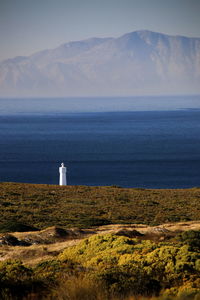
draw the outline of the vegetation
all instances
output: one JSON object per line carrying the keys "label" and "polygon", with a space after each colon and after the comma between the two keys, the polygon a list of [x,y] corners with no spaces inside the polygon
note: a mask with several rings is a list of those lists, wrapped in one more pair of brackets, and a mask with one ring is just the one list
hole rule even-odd
{"label": "vegetation", "polygon": [[12,220],[13,221],[8,221],[4,223],[1,223],[0,226],[0,232],[22,232],[33,231],[37,231],[37,228],[22,223]]}
{"label": "vegetation", "polygon": [[21,231],[20,226],[12,228],[10,225],[19,223],[28,225],[32,227],[41,229],[55,225],[64,228],[72,227],[87,228],[92,226],[96,226],[119,223],[123,224],[132,223],[141,223],[151,225],[156,225],[168,222],[172,222],[196,220],[200,220],[200,188],[186,189],[162,190],[140,189],[128,189],[117,187],[62,186],[28,184],[14,183],[0,183],[0,232]]}
{"label": "vegetation", "polygon": [[[23,263],[19,260],[5,260],[0,262],[0,299],[5,300],[15,299],[30,300],[48,299],[73,300],[165,300],[200,300],[200,231],[189,230],[182,233],[173,234],[166,239],[153,239],[149,236],[137,235],[133,238],[129,236],[110,234],[97,234],[67,246],[61,254],[55,253],[50,261],[48,255],[47,260],[31,266]],[[57,186],[10,183],[0,183],[0,232],[7,232],[42,229],[46,227],[55,225],[63,228],[74,227],[86,228],[100,225],[122,223],[122,224],[139,223],[154,225],[177,221],[191,221],[200,219],[200,188],[175,190],[125,189],[118,187]],[[28,246],[22,251],[23,246],[7,246],[3,246],[0,254],[4,255],[3,248],[14,247],[28,256]],[[46,245],[36,245],[44,255],[48,250]],[[7,234],[7,240],[16,236]],[[25,233],[17,233],[19,238]],[[52,234],[52,230],[47,232]],[[35,251],[32,247],[30,251]]]}
{"label": "vegetation", "polygon": [[[109,234],[104,235],[98,235],[85,239],[77,245],[65,249],[62,254],[58,255],[55,259],[41,263],[31,268],[23,265],[19,260],[0,262],[0,295],[1,299],[32,299],[33,294],[35,299],[68,299],[72,300],[87,299],[97,299],[101,300],[118,299],[145,299],[137,297],[160,297],[156,299],[193,299],[197,300],[200,299],[200,248],[195,245],[195,249],[190,249],[191,238],[185,240],[185,234],[183,234],[172,241],[155,243],[148,240],[141,240]],[[186,234],[195,239],[200,233],[200,231],[194,232],[191,231]]]}

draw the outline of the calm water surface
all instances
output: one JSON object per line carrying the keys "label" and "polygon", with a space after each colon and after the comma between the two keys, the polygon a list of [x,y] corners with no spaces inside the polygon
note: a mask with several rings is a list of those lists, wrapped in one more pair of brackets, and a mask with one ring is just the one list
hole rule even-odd
{"label": "calm water surface", "polygon": [[39,101],[38,106],[29,100],[35,111],[28,105],[23,108],[23,100],[13,103],[17,100],[0,100],[0,181],[58,184],[58,168],[61,161],[65,162],[68,168],[68,184],[73,185],[119,185],[125,187],[170,188],[182,188],[200,186],[200,110],[197,104],[200,103],[200,98],[196,97],[194,102],[185,103],[185,109],[177,107],[171,99],[171,109],[168,101],[161,111],[159,105],[146,111],[141,109],[141,103],[131,107],[130,99],[126,101],[130,111],[117,111],[118,106],[111,112],[103,111],[105,107],[89,113],[67,108],[57,106],[56,112],[51,105],[44,108]]}

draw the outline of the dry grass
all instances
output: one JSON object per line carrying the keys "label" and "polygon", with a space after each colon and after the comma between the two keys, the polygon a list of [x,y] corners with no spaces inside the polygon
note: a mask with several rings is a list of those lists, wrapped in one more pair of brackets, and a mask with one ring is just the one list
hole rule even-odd
{"label": "dry grass", "polygon": [[86,228],[93,228],[91,229],[84,229],[84,232],[78,232],[76,240],[72,234],[64,238],[54,236],[52,230],[47,229],[40,231],[24,233],[11,233],[19,239],[27,238],[38,241],[44,245],[18,246],[1,246],[0,251],[0,260],[12,258],[19,258],[27,264],[35,264],[43,260],[52,259],[65,248],[77,243],[83,238],[89,235],[95,234],[116,233],[121,230],[130,232],[135,230],[147,236],[143,238],[162,238],[168,235],[173,235],[178,232],[192,229],[195,230],[200,230],[200,195],[200,188],[164,190],[142,189],[131,189],[115,187],[64,186],[27,184],[17,183],[0,183],[0,226],[10,221],[19,222],[23,223],[43,229],[50,226],[59,226],[66,229],[73,227]]}
{"label": "dry grass", "polygon": [[[174,236],[178,233],[189,230],[200,230],[200,221],[193,221],[189,222],[170,223],[166,224],[157,226],[150,226],[139,224],[117,224],[101,226],[92,229],[86,229],[81,237],[76,239],[68,239],[68,237],[63,241],[58,241],[56,238],[52,243],[27,246],[1,246],[0,251],[0,259],[1,261],[9,259],[19,259],[27,265],[31,266],[43,261],[50,260],[54,258],[65,249],[69,247],[73,246],[79,243],[84,238],[92,235],[101,234],[105,234],[110,233],[117,234],[121,232],[124,233],[132,232],[133,230],[145,235],[140,238],[143,239],[150,239],[155,241],[159,241]],[[49,229],[48,229],[37,232],[25,232],[21,233],[17,232],[11,234],[19,238],[25,238],[30,235],[34,235],[38,238],[40,234],[44,234],[44,232],[49,232]]]}
{"label": "dry grass", "polygon": [[46,245],[42,245],[20,246],[1,246],[0,259],[1,261],[11,259],[18,259],[20,260],[27,265],[34,265],[42,261],[50,260],[54,258],[67,247],[73,246],[82,240],[70,240],[72,241],[68,241]]}

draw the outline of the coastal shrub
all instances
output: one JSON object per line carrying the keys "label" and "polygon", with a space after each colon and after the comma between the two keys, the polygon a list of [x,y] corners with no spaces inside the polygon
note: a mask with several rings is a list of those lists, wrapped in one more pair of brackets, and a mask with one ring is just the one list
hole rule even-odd
{"label": "coastal shrub", "polygon": [[62,279],[70,276],[74,276],[80,273],[83,269],[80,265],[78,265],[72,261],[70,260],[66,260],[62,262],[56,259],[52,260],[46,261],[40,263],[36,266],[33,269],[34,275],[37,280],[41,280],[48,283],[62,280]]}
{"label": "coastal shrub", "polygon": [[101,218],[93,218],[87,217],[89,218],[83,218],[81,222],[81,227],[88,228],[95,226],[101,226],[111,224],[111,221],[107,219]]}
{"label": "coastal shrub", "polygon": [[[172,221],[184,220],[186,218],[192,220],[200,220],[200,189],[186,189],[172,190],[162,189],[158,190],[144,189],[129,189],[113,187],[98,187],[76,186],[69,186],[63,187],[51,185],[21,184],[23,183],[0,183],[0,220],[1,224],[6,223],[11,220],[32,226],[42,229],[48,226],[59,226],[65,229],[72,227],[86,228],[92,226],[103,225],[113,223],[117,224],[122,223],[139,223],[151,225],[156,225]],[[16,230],[6,229],[6,232],[11,232]],[[15,195],[20,194],[20,196]]]}
{"label": "coastal shrub", "polygon": [[8,260],[4,262],[0,262],[0,278],[1,284],[11,283],[13,284],[21,282],[26,281],[26,279],[29,279],[32,273],[30,269],[24,266],[21,261],[17,260]]}
{"label": "coastal shrub", "polygon": [[29,268],[24,266],[21,261],[15,260],[7,260],[9,261],[1,262],[0,265],[0,299],[7,299],[5,300],[12,299],[23,299],[26,295],[35,290],[39,290],[43,287],[42,286],[41,282],[37,281],[35,281],[32,270]]}
{"label": "coastal shrub", "polygon": [[[85,239],[76,245],[66,249],[54,260],[43,262],[34,267],[28,267],[17,261],[0,262],[0,300],[23,299],[45,300],[49,299],[92,300],[119,300],[148,299],[143,297],[155,295],[160,291],[160,298],[151,298],[158,300],[200,300],[200,249],[199,244],[200,238],[199,231],[193,230],[180,234],[178,238],[164,239],[157,238],[152,242],[153,236],[159,236],[158,232],[142,237],[134,238],[109,234],[103,235],[98,235]],[[66,229],[73,226],[83,228],[114,223],[128,223],[159,224],[170,221],[185,220],[200,220],[200,189],[167,190],[127,189],[111,187],[95,187],[73,186],[62,187],[49,185],[13,184],[0,183],[1,199],[0,219],[2,232],[25,231],[54,225],[58,225]],[[8,241],[11,236],[4,235]],[[142,240],[144,238],[152,241]]]}
{"label": "coastal shrub", "polygon": [[126,266],[117,266],[110,268],[105,269],[96,274],[96,280],[101,282],[103,284],[110,294],[115,295],[125,296],[130,295],[137,295],[150,296],[159,294],[161,288],[160,283],[145,272],[144,269],[130,265]]}
{"label": "coastal shrub", "polygon": [[71,259],[82,263],[88,266],[91,265],[112,265],[118,263],[118,260],[122,254],[131,253],[134,251],[134,245],[136,244],[136,240],[121,236],[117,236],[112,234],[107,234],[105,235],[100,235],[92,236],[91,238],[85,239],[76,246],[69,248],[67,248],[64,252],[59,255],[59,259],[62,261],[66,259]]}
{"label": "coastal shrub", "polygon": [[[69,259],[75,260],[78,263],[82,264],[87,268],[91,269],[97,274],[97,278],[106,285],[109,291],[121,292],[125,293],[125,290],[130,291],[134,287],[135,291],[143,295],[152,294],[156,294],[159,289],[166,290],[170,288],[176,288],[176,295],[181,287],[185,289],[189,288],[198,293],[197,280],[200,276],[200,253],[191,250],[187,244],[179,244],[171,242],[160,243],[156,243],[146,240],[143,241],[110,234],[105,235],[98,235],[84,240],[77,245],[64,250],[62,254],[57,258],[62,261]],[[144,284],[144,291],[140,285],[140,281],[136,281],[136,277],[141,279]],[[156,286],[151,289],[147,286],[153,286],[153,282]],[[137,291],[135,284],[139,286]]]}
{"label": "coastal shrub", "polygon": [[[200,252],[191,250],[189,245],[182,242],[173,240],[155,243],[149,240],[142,240],[109,234],[103,235],[97,235],[84,239],[76,245],[67,248],[53,260],[45,261],[32,268],[24,266],[20,261],[9,261],[0,263],[0,281],[2,296],[5,291],[13,295],[15,288],[21,299],[27,299],[22,295],[28,295],[32,291],[39,296],[33,299],[68,299],[73,300],[84,299],[89,299],[108,300],[120,298],[124,300],[130,296],[135,297],[148,297],[161,295],[165,295],[165,299],[179,299],[198,300],[198,296],[200,292]],[[11,296],[6,299],[12,299]],[[159,300],[163,298],[160,296]]]}
{"label": "coastal shrub", "polygon": [[188,230],[190,231],[186,231],[180,234],[177,238],[179,240],[184,244],[185,244],[189,245],[189,249],[192,251],[200,251],[200,230],[197,231],[193,230]]}
{"label": "coastal shrub", "polygon": [[9,222],[5,222],[1,224],[0,225],[0,232],[4,233],[7,232],[22,232],[35,231],[39,230],[37,228],[33,226],[27,225],[26,224],[15,221],[7,221]]}

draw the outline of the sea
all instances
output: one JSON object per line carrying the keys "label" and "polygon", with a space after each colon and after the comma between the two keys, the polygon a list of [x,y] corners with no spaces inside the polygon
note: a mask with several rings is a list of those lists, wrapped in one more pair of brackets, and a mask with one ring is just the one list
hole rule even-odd
{"label": "sea", "polygon": [[188,188],[200,186],[200,96],[116,97],[76,98],[36,98],[0,99],[0,182],[18,182],[44,184],[58,184],[59,180],[58,168],[63,161],[67,168],[67,180],[69,185],[108,186],[114,186],[140,188]]}

